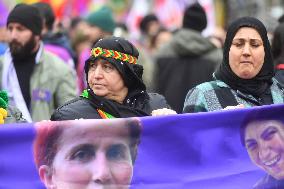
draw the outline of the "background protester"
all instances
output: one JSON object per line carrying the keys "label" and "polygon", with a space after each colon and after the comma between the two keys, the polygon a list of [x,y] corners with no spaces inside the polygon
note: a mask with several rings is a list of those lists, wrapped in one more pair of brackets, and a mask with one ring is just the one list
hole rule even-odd
{"label": "background protester", "polygon": [[150,47],[153,54],[154,56],[158,51],[165,43],[169,42],[172,38],[173,33],[165,28],[161,27],[156,33],[151,39],[150,43]]}
{"label": "background protester", "polygon": [[69,39],[66,34],[62,31],[55,31],[54,27],[55,25],[55,19],[56,19],[52,8],[49,3],[42,2],[38,2],[31,5],[35,7],[36,7],[40,13],[42,20],[43,24],[43,28],[41,33],[42,35],[42,40],[44,44],[44,46],[46,50],[55,54],[59,56],[62,60],[73,68],[75,68],[74,62],[75,58],[75,54],[71,46]]}
{"label": "background protester", "polygon": [[211,32],[213,33],[209,35],[208,38],[216,47],[223,49],[224,44],[225,40],[226,32],[224,28],[219,26],[216,26],[213,32]]}
{"label": "background protester", "polygon": [[86,20],[87,22],[90,26],[91,27],[90,36],[92,43],[94,44],[100,39],[105,37],[112,36],[116,25],[113,15],[112,10],[105,6],[102,6],[101,8],[96,11],[93,12],[87,16]]}
{"label": "background protester", "polygon": [[153,36],[156,35],[159,30],[160,27],[162,27],[162,25],[158,18],[155,14],[147,14],[149,15],[145,15],[141,20],[139,24],[139,28],[141,32],[142,36],[141,35],[142,39],[141,40],[143,44],[146,48],[150,48],[151,42]]}
{"label": "background protester", "polygon": [[[143,67],[137,64],[139,53],[137,49],[130,42],[123,38],[117,37],[110,37],[99,40],[93,47],[91,55],[85,64],[85,71],[88,87],[81,96],[70,101],[56,110],[52,115],[51,120],[63,120],[78,119],[82,118],[87,119],[92,119],[109,118],[114,117],[118,118],[146,116],[151,115],[152,111],[156,109],[169,108],[169,107],[164,98],[160,95],[151,93],[147,93],[145,85],[142,80],[143,71]],[[169,109],[154,112],[156,114],[160,114],[176,113]]]}
{"label": "background protester", "polygon": [[223,62],[214,74],[214,78],[215,80],[201,84],[190,90],[187,95],[185,100],[183,112],[196,112],[220,110],[226,108],[248,107],[255,106],[282,103],[284,102],[283,86],[274,78],[274,66],[266,29],[262,22],[255,18],[249,17],[243,17],[235,21],[229,26],[224,46]]}
{"label": "background protester", "polygon": [[171,107],[178,112],[182,112],[183,105],[186,94],[189,89],[203,82],[212,80],[212,75],[222,59],[222,51],[215,46],[208,38],[203,37],[201,33],[207,26],[207,19],[206,14],[202,6],[198,3],[195,3],[186,8],[183,19],[183,24],[181,29],[174,33],[172,38],[169,43],[164,44],[159,50],[157,54],[157,58],[155,64],[155,72],[154,76],[155,88],[153,90],[165,96]]}
{"label": "background protester", "polygon": [[115,28],[115,19],[114,21],[112,10],[105,6],[102,6],[101,8],[91,13],[87,16],[86,21],[87,22],[89,26],[88,33],[88,38],[90,41],[90,46],[86,46],[84,50],[79,55],[78,63],[77,67],[77,71],[79,86],[80,91],[82,91],[87,87],[87,83],[85,81],[85,75],[84,70],[85,60],[89,58],[90,52],[90,50],[92,47],[99,39],[112,36]]}
{"label": "background protester", "polygon": [[272,44],[272,52],[276,69],[276,73],[275,77],[283,86],[284,84],[284,22],[280,22],[278,26],[276,28],[273,35]]}
{"label": "background protester", "polygon": [[240,131],[241,139],[242,144],[246,147],[247,151],[252,162],[259,167],[264,170],[268,174],[266,176],[257,182],[253,188],[256,189],[280,189],[284,187],[284,122],[280,118],[275,112],[265,112],[261,110],[256,110],[246,116],[244,123],[242,123]]}
{"label": "background protester", "polygon": [[143,80],[148,90],[148,91],[155,92],[154,89],[154,81],[153,83],[154,77],[154,64],[153,57],[154,53],[151,42],[152,41],[154,37],[162,26],[162,24],[155,13],[150,13],[145,15],[140,19],[139,19],[138,23],[140,34],[136,42],[137,48],[139,48],[139,58],[138,63],[142,65],[144,69],[143,74]]}
{"label": "background protester", "polygon": [[140,141],[141,125],[138,119],[134,118],[132,119],[119,119],[104,121],[96,120],[65,122],[42,122],[37,125],[37,136],[34,145],[34,155],[40,178],[45,185],[47,189],[88,188],[128,188],[132,179],[133,171],[133,167],[137,154],[138,145]]}
{"label": "background protester", "polygon": [[76,96],[76,86],[75,75],[71,68],[54,55],[47,52],[43,49],[43,45],[41,39],[42,22],[39,11],[34,6],[23,4],[18,4],[12,10],[9,15],[7,21],[7,32],[9,48],[0,60],[0,68],[1,88],[7,90],[9,95],[9,101],[12,106],[16,106],[22,112],[25,119],[30,122],[35,121],[45,120],[49,119],[52,112],[59,106],[63,104],[68,100]]}
{"label": "background protester", "polygon": [[68,28],[68,36],[70,40],[72,48],[74,51],[76,55],[76,64],[78,61],[78,55],[79,55],[87,48],[88,48],[93,45],[89,39],[89,32],[90,28],[85,19],[84,19],[80,17],[75,17],[70,21],[70,25]]}

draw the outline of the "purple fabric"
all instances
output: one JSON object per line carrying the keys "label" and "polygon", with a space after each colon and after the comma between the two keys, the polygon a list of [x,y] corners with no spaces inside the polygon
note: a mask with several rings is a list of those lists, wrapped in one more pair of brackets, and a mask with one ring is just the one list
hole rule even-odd
{"label": "purple fabric", "polygon": [[22,124],[12,125],[7,124],[7,125],[0,126],[0,189],[24,189],[22,188],[30,189],[40,189],[44,188],[41,182],[40,182],[38,174],[33,161],[32,143],[34,139],[35,135],[35,130],[32,124]]}
{"label": "purple fabric", "polygon": [[[247,108],[239,110],[214,112],[206,113],[184,114],[176,116],[170,116],[157,118],[153,117],[142,118],[143,126],[143,134],[138,152],[138,157],[135,163],[134,176],[132,184],[132,188],[139,189],[148,189],[157,188],[170,189],[174,188],[185,189],[189,188],[200,189],[225,189],[232,188],[236,189],[251,188],[265,173],[251,163],[245,148],[241,145],[240,138],[240,125],[248,113],[258,108]],[[279,106],[275,105],[259,108],[266,108],[268,112],[272,110],[278,114],[280,119],[284,119],[284,105]]]}
{"label": "purple fabric", "polygon": [[36,89],[32,91],[32,100],[35,101],[43,101],[50,102],[52,97],[52,95],[50,91],[46,90],[38,89]]}
{"label": "purple fabric", "polygon": [[[205,113],[184,114],[178,115],[154,117],[145,117],[141,118],[143,129],[141,140],[138,150],[138,155],[134,167],[134,174],[130,188],[140,189],[185,189],[189,188],[200,189],[226,189],[231,188],[238,189],[251,188],[265,173],[255,166],[251,162],[244,147],[241,145],[239,133],[241,124],[249,113],[261,109],[268,113],[273,113],[281,119],[284,119],[284,105],[273,105],[269,106]],[[0,188],[11,189],[29,188],[38,189],[43,188],[34,165],[32,151],[32,147],[35,134],[34,124],[12,124],[0,126]],[[69,121],[67,124],[72,125]]]}
{"label": "purple fabric", "polygon": [[89,48],[87,48],[83,50],[79,56],[78,64],[77,69],[78,82],[79,90],[82,91],[85,89],[86,89],[87,85],[86,82],[86,78],[84,68],[85,62],[90,56],[91,52]]}
{"label": "purple fabric", "polygon": [[9,11],[8,8],[4,3],[5,2],[0,1],[0,19],[1,17],[0,22],[0,27],[5,27],[6,25],[6,23]]}

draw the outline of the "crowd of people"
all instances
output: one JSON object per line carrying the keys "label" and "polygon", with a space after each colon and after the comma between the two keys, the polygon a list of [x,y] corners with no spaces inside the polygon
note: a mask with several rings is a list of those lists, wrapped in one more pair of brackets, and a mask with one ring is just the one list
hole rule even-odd
{"label": "crowd of people", "polygon": [[[9,106],[17,108],[22,112],[22,117],[29,122],[34,122],[44,120],[58,120],[86,118],[101,118],[101,112],[116,117],[126,117],[207,111],[283,103],[283,65],[282,24],[280,19],[273,40],[269,42],[266,29],[262,22],[255,18],[245,17],[237,20],[228,27],[226,37],[218,32],[207,37],[202,36],[202,31],[207,27],[207,19],[206,12],[199,3],[190,4],[185,10],[181,29],[174,31],[166,29],[155,14],[146,15],[140,22],[141,37],[140,41],[130,41],[126,24],[116,23],[111,11],[108,7],[104,6],[84,18],[76,18],[72,19],[68,30],[57,22],[50,4],[40,2],[29,5],[24,4],[19,4],[14,7],[9,14],[6,23],[6,49],[0,58],[1,89],[8,92]],[[96,112],[95,116],[88,116],[85,112]]]}
{"label": "crowd of people", "polygon": [[[69,28],[65,28],[57,21],[49,4],[40,2],[32,4],[18,4],[10,11],[5,26],[5,34],[1,33],[0,82],[1,89],[0,96],[0,103],[1,123],[25,122],[36,122],[44,120],[105,119],[164,115],[182,113],[205,112],[227,109],[243,108],[255,106],[284,103],[284,34],[283,19],[279,19],[279,25],[275,30],[273,41],[269,41],[265,25],[258,18],[248,17],[238,18],[228,26],[226,35],[217,33],[208,37],[203,37],[202,32],[207,26],[206,12],[199,3],[190,4],[184,11],[182,27],[175,31],[171,31],[164,27],[155,14],[146,15],[140,22],[141,37],[139,41],[130,41],[126,24],[116,23],[111,11],[108,7],[103,7],[84,18],[72,18]],[[48,178],[48,161],[40,171],[42,179],[46,181],[45,185],[50,185]],[[132,155],[128,162],[130,167],[134,161]],[[40,160],[38,166],[42,165]]]}
{"label": "crowd of people", "polygon": [[[10,11],[6,23],[6,38],[1,42],[6,43],[6,50],[2,53],[0,61],[1,89],[7,91],[9,100],[8,107],[16,107],[22,114],[22,118],[29,122],[35,122],[43,120],[59,120],[87,118],[102,118],[102,114],[106,114],[110,117],[129,117],[138,116],[161,115],[207,111],[283,103],[283,37],[281,28],[283,24],[280,19],[273,40],[269,42],[266,29],[262,22],[256,18],[248,17],[241,18],[230,24],[224,37],[220,31],[207,37],[202,36],[202,31],[207,27],[207,18],[205,10],[198,2],[190,5],[185,9],[181,28],[174,31],[167,30],[154,13],[147,15],[140,21],[141,39],[132,42],[128,35],[127,25],[122,23],[116,23],[112,11],[108,7],[104,6],[85,17],[72,19],[69,28],[65,28],[57,22],[51,6],[47,3],[39,2],[32,4],[18,4]],[[93,116],[84,113],[89,111]]]}

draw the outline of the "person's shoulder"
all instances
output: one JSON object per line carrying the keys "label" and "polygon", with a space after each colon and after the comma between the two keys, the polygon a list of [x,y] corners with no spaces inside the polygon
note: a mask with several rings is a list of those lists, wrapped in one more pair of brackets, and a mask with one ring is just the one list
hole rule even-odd
{"label": "person's shoulder", "polygon": [[149,102],[153,108],[153,109],[166,108],[170,108],[169,104],[167,103],[166,99],[163,95],[156,93],[148,93],[149,97]]}
{"label": "person's shoulder", "polygon": [[276,72],[276,74],[272,79],[272,84],[275,85],[280,88],[284,88],[284,69],[282,73],[281,72],[282,75],[279,74],[279,72]]}
{"label": "person's shoulder", "polygon": [[42,60],[48,64],[45,65],[51,66],[55,68],[61,69],[63,69],[61,68],[70,70],[72,68],[59,57],[55,54],[46,50],[43,50],[43,59],[45,60]]}
{"label": "person's shoulder", "polygon": [[75,71],[71,66],[66,63],[60,58],[56,55],[50,52],[46,51],[44,51],[43,54],[42,61],[41,65],[44,69],[47,74],[52,75],[59,77],[65,77],[66,74],[71,74],[75,76]]}
{"label": "person's shoulder", "polygon": [[162,100],[166,99],[165,98],[163,95],[156,93],[148,93],[150,102],[154,102]]}
{"label": "person's shoulder", "polygon": [[283,93],[284,89],[284,81],[282,77],[282,80],[276,77],[273,77],[272,80],[271,91],[273,91],[273,93],[281,99],[284,97]]}
{"label": "person's shoulder", "polygon": [[211,81],[202,83],[196,86],[189,90],[187,94],[186,99],[191,98],[194,96],[206,95],[214,93],[218,90],[221,90],[225,88],[229,88],[229,86],[223,82],[219,80],[213,80]]}
{"label": "person's shoulder", "polygon": [[74,108],[79,109],[85,107],[83,106],[89,104],[85,98],[80,97],[76,97],[68,101],[64,104],[58,107],[57,110],[60,111],[65,109]]}
{"label": "person's shoulder", "polygon": [[177,54],[174,50],[173,43],[175,39],[174,35],[173,38],[167,42],[162,45],[157,51],[155,54],[155,59],[161,59],[169,57],[176,57],[177,55]]}
{"label": "person's shoulder", "polygon": [[219,87],[223,86],[223,82],[215,80],[212,81],[206,82],[205,82],[198,85],[193,89],[195,89],[200,91],[205,92],[209,91],[214,90]]}
{"label": "person's shoulder", "polygon": [[96,110],[89,101],[89,100],[82,97],[77,97],[67,102],[63,105],[57,108],[53,113],[51,117],[51,120],[54,121],[66,120],[83,119],[96,119],[100,118]]}
{"label": "person's shoulder", "polygon": [[210,60],[216,64],[218,65],[222,62],[223,58],[223,50],[219,48],[215,47],[214,47],[209,51],[208,52],[208,53],[204,55],[204,58],[206,58]]}

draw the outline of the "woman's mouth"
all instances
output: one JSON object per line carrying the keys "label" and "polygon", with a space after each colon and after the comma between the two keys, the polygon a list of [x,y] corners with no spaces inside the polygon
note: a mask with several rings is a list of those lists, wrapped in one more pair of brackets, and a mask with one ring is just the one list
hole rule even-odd
{"label": "woman's mouth", "polygon": [[244,64],[252,64],[252,62],[250,61],[242,61],[239,63]]}
{"label": "woman's mouth", "polygon": [[263,164],[266,166],[271,167],[277,164],[281,157],[282,156],[278,155],[273,158],[267,161],[263,161]]}

